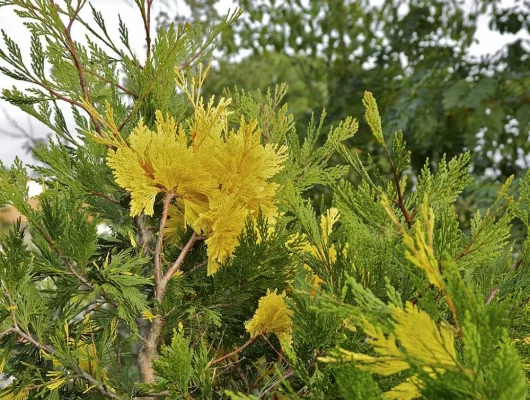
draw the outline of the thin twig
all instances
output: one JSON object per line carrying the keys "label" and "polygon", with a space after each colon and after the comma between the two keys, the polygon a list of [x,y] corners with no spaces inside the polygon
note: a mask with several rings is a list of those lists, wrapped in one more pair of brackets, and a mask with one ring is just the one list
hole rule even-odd
{"label": "thin twig", "polygon": [[[72,264],[63,254],[61,250],[57,246],[50,236],[38,225],[34,223],[33,225],[50,246],[55,252],[65,263],[70,272],[70,274],[76,277],[79,281],[93,291],[95,289],[94,285],[90,282],[82,275],[76,270]],[[111,304],[115,307],[117,307],[116,301],[106,293],[104,289],[100,287],[101,292],[103,297]]]}
{"label": "thin twig", "polygon": [[497,286],[490,291],[485,301],[484,305],[487,306],[491,303],[496,296],[499,291],[499,287]]}
{"label": "thin twig", "polygon": [[98,191],[87,190],[88,193],[97,197],[99,197],[107,200],[115,204],[121,204],[119,201],[110,196],[103,193],[97,192]]}
{"label": "thin twig", "polygon": [[166,289],[168,283],[171,278],[180,268],[184,262],[186,257],[193,247],[197,241],[203,239],[194,232],[186,244],[183,248],[177,259],[173,264],[167,271],[162,278],[159,284],[160,296],[157,300],[161,302]]}
{"label": "thin twig", "polygon": [[80,320],[84,319],[86,315],[87,315],[106,304],[107,304],[107,302],[101,301],[100,302],[96,302],[89,305],[77,315],[72,320],[72,321],[76,320]]}
{"label": "thin twig", "polygon": [[251,338],[241,346],[239,347],[235,350],[227,354],[222,357],[215,360],[209,363],[209,366],[215,365],[240,352],[253,343],[260,337],[258,336]]}
{"label": "thin twig", "polygon": [[[159,76],[163,71],[165,69],[160,67],[155,71],[149,84],[146,89],[142,93],[135,103],[132,109],[122,122],[118,129],[121,132],[134,115],[151,92],[158,81]],[[178,36],[174,42],[171,48],[168,52],[166,57],[162,65],[163,65],[174,55],[174,51],[180,43],[182,36]],[[179,68],[180,70],[188,68],[193,61],[200,56],[201,52],[204,51],[204,47],[191,57],[191,59],[182,64]]]}
{"label": "thin twig", "polygon": [[90,289],[94,289],[93,285],[77,271],[75,269],[68,259],[64,256],[61,250],[57,246],[50,236],[37,224],[33,224],[33,225],[50,246],[65,263],[70,272],[83,284],[90,288]]}
{"label": "thin twig", "polygon": [[494,213],[487,215],[483,221],[475,234],[471,238],[469,242],[465,247],[455,259],[455,262],[457,262],[465,256],[473,252],[472,246],[475,244],[477,238],[482,232],[486,226],[489,221],[494,219],[506,206],[506,205],[498,208]]}
{"label": "thin twig", "polygon": [[5,330],[0,333],[0,339],[5,336],[11,333],[15,333],[16,332],[14,328],[10,327],[12,328],[9,328]]}
{"label": "thin twig", "polygon": [[264,334],[261,334],[261,337],[266,341],[269,346],[282,360],[286,361],[281,351],[277,350],[275,346],[270,342]]}
{"label": "thin twig", "polygon": [[147,8],[146,12],[141,14],[144,16],[144,24],[146,35],[146,48],[147,46],[146,53],[146,65],[149,60],[151,56],[151,10],[153,2],[153,0],[147,0]]}
{"label": "thin twig", "polygon": [[290,370],[279,380],[275,383],[270,386],[262,392],[261,392],[259,397],[260,399],[265,398],[268,393],[274,389],[281,383],[285,381],[295,374],[293,370]]}
{"label": "thin twig", "polygon": [[[67,49],[70,53],[74,62],[77,72],[79,79],[80,85],[83,95],[84,100],[90,104],[90,96],[88,90],[86,78],[84,74],[83,67],[76,49],[74,41],[71,34],[71,30],[74,22],[77,18],[83,4],[82,0],[77,0],[77,6],[72,15],[67,26],[64,31],[65,36],[67,41]],[[101,132],[101,128],[97,120],[89,112],[89,115],[94,125],[96,131],[99,135]]]}
{"label": "thin twig", "polygon": [[412,219],[406,208],[404,201],[399,175],[392,158],[385,144],[384,150],[389,161],[390,167],[391,167],[394,179],[396,185],[396,189],[398,196],[397,204],[401,211],[406,221],[408,228],[411,229],[412,227]]}
{"label": "thin twig", "polygon": [[112,81],[97,73],[87,68],[83,68],[84,71],[102,81],[115,87],[119,89],[123,92],[135,98],[139,97],[138,93],[135,92],[127,88],[115,81]]}
{"label": "thin twig", "polygon": [[2,291],[8,302],[10,306],[9,309],[12,321],[13,321],[14,328],[12,328],[16,330],[20,327],[18,327],[18,322],[17,322],[15,310],[16,310],[16,306],[9,292],[5,286],[3,282],[1,282]]}
{"label": "thin twig", "polygon": [[199,269],[207,264],[208,260],[206,260],[196,265],[192,268],[189,270],[185,272],[183,276],[185,277],[190,275]]}

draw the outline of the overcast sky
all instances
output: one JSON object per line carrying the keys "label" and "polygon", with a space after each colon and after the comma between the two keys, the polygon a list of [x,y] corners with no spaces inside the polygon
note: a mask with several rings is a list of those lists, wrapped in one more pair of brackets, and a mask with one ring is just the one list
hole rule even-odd
{"label": "overcast sky", "polygon": [[[138,51],[143,53],[142,47],[145,42],[143,30],[133,28],[143,26],[138,11],[124,0],[91,0],[92,4],[102,13],[107,22],[107,28],[118,26],[118,13],[130,29],[130,42],[136,45]],[[477,56],[495,52],[502,47],[505,43],[514,41],[519,37],[529,37],[521,32],[518,36],[510,35],[501,35],[488,29],[486,16],[479,20],[477,36],[479,42],[472,47],[472,54]],[[9,121],[10,118],[25,129],[34,131],[37,136],[45,136],[49,130],[37,121],[29,119],[22,111],[0,99],[0,130],[13,130]],[[11,7],[1,7],[0,12],[0,27],[20,45],[24,55],[29,47],[29,36],[21,21],[14,13]],[[31,157],[22,148],[24,140],[0,135],[0,159],[6,165],[10,165],[16,156],[27,162],[31,161]],[[20,88],[20,83],[0,75],[0,89],[16,85]],[[234,5],[231,0],[224,0],[220,6],[220,11],[225,12]],[[503,0],[502,5],[512,5],[515,0]],[[186,11],[182,6],[178,9]],[[373,0],[378,3],[381,0]]]}

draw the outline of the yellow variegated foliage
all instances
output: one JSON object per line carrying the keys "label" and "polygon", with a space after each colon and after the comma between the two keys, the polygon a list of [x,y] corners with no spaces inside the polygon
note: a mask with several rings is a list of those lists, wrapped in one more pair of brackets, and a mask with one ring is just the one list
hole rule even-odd
{"label": "yellow variegated foliage", "polygon": [[293,312],[290,310],[285,302],[285,293],[277,294],[276,291],[272,292],[268,290],[266,295],[259,300],[258,307],[252,319],[245,323],[245,327],[252,337],[256,337],[263,334],[275,334],[279,339],[283,347],[290,346],[292,338],[292,324],[291,317]]}
{"label": "yellow variegated foliage", "polygon": [[156,118],[156,132],[152,131],[141,122],[132,132],[125,144],[108,153],[107,164],[113,169],[116,182],[132,194],[130,215],[135,216],[143,211],[148,215],[153,215],[153,207],[156,195],[161,192],[170,192],[175,191],[180,197],[205,198],[217,188],[217,183],[211,175],[200,166],[193,148],[187,146],[187,139],[181,126],[177,133],[175,121],[171,118],[164,118],[161,113],[157,111]]}
{"label": "yellow variegated foliage", "polygon": [[17,392],[6,392],[0,395],[0,400],[24,400],[28,399],[30,394],[30,390],[26,388],[25,388]]}
{"label": "yellow variegated foliage", "polygon": [[414,228],[414,237],[408,235],[404,235],[404,242],[408,249],[405,254],[410,261],[419,268],[424,270],[430,283],[440,289],[443,289],[444,285],[443,279],[441,275],[437,260],[434,254],[433,245],[434,215],[433,210],[427,208],[427,202],[422,203],[422,213],[424,217],[423,221],[425,226],[426,236],[423,228],[420,224],[416,224]]}
{"label": "yellow variegated foliage", "polygon": [[[398,373],[411,368],[410,361],[429,373],[442,373],[449,369],[455,369],[459,367],[454,342],[454,330],[449,327],[438,327],[427,314],[408,301],[404,309],[391,305],[393,321],[393,333],[386,336],[381,328],[370,323],[366,318],[362,318],[363,328],[368,340],[378,355],[374,356],[347,351],[342,349],[331,357],[322,357],[322,361],[332,362],[345,361],[355,361],[359,367],[367,369],[374,373],[386,376]],[[386,393],[386,398],[399,400],[412,399],[419,396],[418,387],[421,387],[421,382],[418,377],[413,377]]]}
{"label": "yellow variegated foliage", "polygon": [[439,267],[438,262],[434,254],[433,240],[434,226],[434,213],[432,209],[428,207],[427,197],[424,199],[420,207],[420,214],[423,218],[421,219],[423,224],[415,223],[413,237],[405,230],[389,204],[388,199],[384,199],[383,202],[388,214],[395,224],[402,231],[404,243],[408,249],[405,254],[407,258],[416,266],[425,272],[430,283],[435,286],[440,290],[444,290],[444,282]]}
{"label": "yellow variegated foliage", "polygon": [[93,343],[79,342],[78,347],[76,351],[78,356],[78,362],[81,369],[89,373],[94,376],[100,376],[101,380],[106,381],[107,379],[107,372],[103,369],[100,368],[101,362],[95,346]]}
{"label": "yellow variegated foliage", "polygon": [[328,244],[329,238],[332,232],[334,224],[339,221],[339,212],[337,208],[331,207],[333,208],[328,209],[325,214],[321,216],[320,224],[322,244],[325,248]]}
{"label": "yellow variegated foliage", "polygon": [[64,371],[48,371],[46,375],[49,380],[46,384],[46,387],[50,390],[55,390],[59,388],[68,382],[68,378],[65,376]]}
{"label": "yellow variegated foliage", "polygon": [[405,253],[406,258],[417,267],[425,272],[429,282],[434,286],[439,289],[446,301],[453,315],[455,321],[455,325],[459,328],[459,318],[453,300],[446,290],[446,285],[437,259],[434,253],[434,248],[433,241],[435,218],[433,209],[428,206],[428,198],[425,196],[421,205],[418,221],[414,226],[414,232],[413,236],[403,227],[390,205],[387,199],[383,199],[383,203],[386,209],[388,214],[396,226],[400,229],[403,236],[403,241],[408,249]]}
{"label": "yellow variegated foliage", "polygon": [[423,387],[421,380],[416,376],[412,376],[390,390],[385,393],[385,397],[389,399],[396,400],[412,400],[421,397],[421,393],[419,388]]}
{"label": "yellow variegated foliage", "polygon": [[[337,261],[337,252],[333,244],[329,245],[329,238],[333,230],[333,226],[339,221],[339,213],[337,208],[332,207],[323,214],[320,219],[320,243],[317,245],[309,243],[307,235],[303,234],[297,234],[291,237],[286,243],[289,248],[296,242],[296,250],[310,254],[327,265],[328,261],[333,264]],[[308,282],[316,291],[320,286],[323,281],[321,277],[314,273],[309,265],[305,264],[302,266],[309,272],[308,277]]]}
{"label": "yellow variegated foliage", "polygon": [[[229,130],[228,122],[230,100],[222,98],[215,106],[212,99],[206,107],[202,97],[188,87],[184,77],[178,74],[177,81],[190,99],[194,107],[194,116],[185,124],[177,125],[173,118],[156,113],[156,130],[152,131],[142,123],[134,129],[127,140],[116,140],[111,134],[98,141],[117,147],[108,154],[107,163],[112,168],[117,183],[131,193],[131,216],[143,213],[152,216],[156,196],[160,193],[169,193],[176,198],[175,204],[170,207],[167,231],[169,238],[178,238],[188,225],[198,234],[205,237],[209,259],[208,275],[215,273],[223,262],[233,253],[248,216],[257,217],[260,210],[265,218],[273,218],[277,212],[274,199],[279,185],[270,181],[283,167],[287,154],[287,148],[261,143],[261,133],[255,120],[247,121],[242,118],[237,131]],[[112,124],[107,122],[105,126],[112,128]]]}

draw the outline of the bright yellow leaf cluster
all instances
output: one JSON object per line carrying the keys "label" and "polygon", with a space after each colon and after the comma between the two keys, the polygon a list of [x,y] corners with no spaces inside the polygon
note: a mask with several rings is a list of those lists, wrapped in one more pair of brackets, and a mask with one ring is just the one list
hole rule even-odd
{"label": "bright yellow leaf cluster", "polygon": [[245,328],[253,338],[262,334],[275,334],[279,339],[282,346],[290,346],[292,335],[292,324],[291,317],[293,312],[287,306],[285,302],[285,293],[277,294],[276,291],[272,292],[268,290],[266,295],[262,297],[259,301],[258,307],[252,319],[245,323]]}
{"label": "bright yellow leaf cluster", "polygon": [[152,131],[141,122],[131,133],[126,143],[108,153],[107,164],[113,169],[116,182],[132,194],[130,215],[134,216],[144,212],[148,215],[153,215],[153,207],[157,193],[176,191],[180,197],[205,197],[209,192],[216,189],[216,183],[212,176],[199,167],[193,149],[188,147],[186,136],[181,128],[178,133],[174,118],[164,118],[161,113],[157,111],[156,118],[156,132]]}
{"label": "bright yellow leaf cluster", "polygon": [[[360,353],[355,353],[341,349],[335,356],[322,358],[323,361],[333,362],[342,361],[355,361],[362,368],[368,369],[372,372],[386,376],[395,374],[409,369],[411,360],[433,376],[436,376],[435,371],[439,374],[449,369],[456,369],[458,364],[454,342],[454,330],[449,327],[437,327],[428,314],[408,302],[404,310],[391,304],[394,327],[393,333],[386,336],[381,328],[374,325],[363,317],[363,329],[378,356],[372,356]],[[416,375],[386,393],[386,398],[400,400],[410,400],[420,396],[419,388],[423,384]]]}
{"label": "bright yellow leaf cluster", "polygon": [[255,120],[246,121],[242,117],[238,130],[229,130],[228,123],[230,99],[221,98],[216,106],[212,100],[206,107],[201,96],[197,95],[192,87],[190,91],[185,80],[180,74],[177,81],[193,103],[195,115],[185,124],[177,125],[174,119],[157,112],[155,132],[141,122],[132,132],[127,140],[119,140],[110,135],[100,140],[117,148],[109,152],[107,162],[112,169],[117,183],[131,193],[131,216],[143,213],[152,216],[156,196],[160,193],[168,193],[177,199],[169,212],[168,235],[175,237],[189,225],[197,234],[206,237],[209,258],[208,271],[210,275],[217,271],[220,264],[232,254],[238,243],[238,237],[245,225],[245,220],[249,215],[256,217],[260,210],[268,219],[276,215],[275,197],[279,184],[270,181],[283,167],[286,157],[287,147],[261,143],[261,133]]}

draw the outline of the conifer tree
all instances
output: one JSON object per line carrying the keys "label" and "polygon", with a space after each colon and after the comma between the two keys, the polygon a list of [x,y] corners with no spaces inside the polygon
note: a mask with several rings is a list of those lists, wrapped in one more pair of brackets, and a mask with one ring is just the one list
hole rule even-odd
{"label": "conifer tree", "polygon": [[[383,129],[375,98],[367,91],[363,99],[366,122],[386,157],[394,179],[386,181],[371,158],[364,159],[343,144],[357,132],[358,122],[349,118],[323,133],[324,115],[311,121],[305,136],[296,131],[294,121],[282,101],[287,89],[282,84],[260,97],[237,88],[219,99],[203,99],[202,89],[220,30],[240,15],[238,10],[206,30],[183,23],[151,36],[152,0],[134,0],[146,28],[145,55],[134,54],[125,21],[114,27],[107,26],[102,15],[85,0],[50,1],[0,0],[0,5],[13,7],[33,36],[28,60],[15,41],[4,32],[0,72],[30,86],[3,90],[2,97],[45,124],[55,134],[47,145],[34,149],[39,165],[25,166],[19,161],[0,170],[0,204],[14,206],[25,218],[0,239],[0,371],[10,382],[0,393],[0,399],[263,399],[267,398],[350,399],[526,399],[529,358],[530,240],[513,244],[510,234],[514,223],[529,227],[530,173],[514,188],[510,177],[487,212],[476,211],[469,233],[461,229],[454,203],[469,182],[469,153],[441,162],[434,172],[427,162],[417,182],[408,182],[411,156],[400,132],[389,137]],[[332,192],[331,207],[314,205],[306,196],[320,186]],[[27,181],[36,175],[44,188],[35,207],[30,206]],[[73,26],[86,31],[86,45],[73,36]],[[343,165],[327,166],[331,156],[339,153]],[[361,183],[356,186],[342,177],[356,173]],[[68,124],[67,111],[72,113],[75,125]],[[120,42],[111,40],[116,29]]]}

